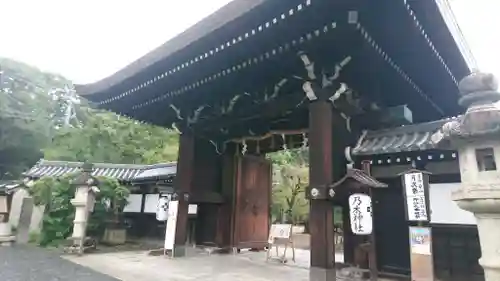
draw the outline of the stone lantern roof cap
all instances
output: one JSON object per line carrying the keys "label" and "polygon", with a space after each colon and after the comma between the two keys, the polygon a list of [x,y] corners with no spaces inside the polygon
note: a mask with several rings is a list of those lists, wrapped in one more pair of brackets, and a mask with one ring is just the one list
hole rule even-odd
{"label": "stone lantern roof cap", "polygon": [[469,107],[474,104],[479,103],[494,103],[500,100],[500,94],[498,91],[498,81],[496,77],[490,73],[474,72],[467,76],[460,81],[459,86],[460,98],[459,102],[461,106]]}
{"label": "stone lantern roof cap", "polygon": [[498,92],[498,81],[493,74],[488,73],[474,72],[460,81],[459,85],[460,97],[459,104],[467,107],[465,114],[461,117],[444,124],[439,133],[434,135],[435,141],[447,140],[448,141],[453,141],[479,137],[483,138],[488,136],[500,134],[500,92]]}
{"label": "stone lantern roof cap", "polygon": [[98,184],[98,179],[92,176],[93,166],[93,164],[89,163],[84,163],[81,168],[81,172],[76,175],[76,177],[71,180],[71,184],[79,186],[84,185],[91,187],[92,186],[97,186]]}

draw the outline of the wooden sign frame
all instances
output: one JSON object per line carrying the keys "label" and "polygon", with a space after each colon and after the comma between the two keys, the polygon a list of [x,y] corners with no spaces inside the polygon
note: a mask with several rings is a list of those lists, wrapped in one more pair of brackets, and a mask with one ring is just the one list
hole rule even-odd
{"label": "wooden sign frame", "polygon": [[[295,262],[295,250],[292,231],[293,226],[290,224],[273,224],[269,232],[268,243],[266,254],[266,262],[273,258],[272,256],[272,248],[275,247],[276,251],[276,257],[281,263],[285,263],[288,261],[286,255],[289,245],[292,250],[292,261]],[[279,256],[279,246],[284,246],[284,251],[282,256]],[[277,228],[281,228],[281,233],[275,233],[280,230]],[[283,227],[289,228],[283,232]]]}

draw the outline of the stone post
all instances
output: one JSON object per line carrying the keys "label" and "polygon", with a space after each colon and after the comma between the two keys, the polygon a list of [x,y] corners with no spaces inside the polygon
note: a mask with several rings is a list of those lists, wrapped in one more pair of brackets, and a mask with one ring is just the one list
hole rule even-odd
{"label": "stone post", "polygon": [[451,121],[444,125],[441,136],[437,139],[446,140],[453,148],[458,149],[461,178],[461,188],[451,196],[460,208],[472,212],[476,216],[482,254],[479,263],[484,269],[486,281],[500,281],[500,169],[500,110],[499,102],[500,94],[497,90],[498,86],[497,80],[490,74],[474,73],[460,81],[460,98],[459,103],[467,108],[466,114]]}
{"label": "stone post", "polygon": [[69,238],[73,241],[71,251],[82,255],[84,251],[84,244],[86,236],[86,230],[89,214],[93,211],[94,203],[95,193],[99,191],[96,186],[98,182],[95,178],[91,176],[92,170],[92,165],[88,164],[84,164],[82,168],[82,173],[72,180],[71,184],[76,186],[75,197],[71,200],[71,204],[75,207],[75,216],[72,236]]}
{"label": "stone post", "polygon": [[12,235],[12,230],[11,226],[9,222],[9,217],[11,204],[10,203],[12,198],[12,194],[8,193],[7,191],[1,190],[0,193],[0,246],[10,246],[15,240],[15,236]]}

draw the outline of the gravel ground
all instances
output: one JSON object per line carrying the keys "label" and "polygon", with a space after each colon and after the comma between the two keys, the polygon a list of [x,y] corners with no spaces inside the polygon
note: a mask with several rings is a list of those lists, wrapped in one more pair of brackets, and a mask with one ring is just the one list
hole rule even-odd
{"label": "gravel ground", "polygon": [[116,281],[118,280],[94,271],[82,266],[72,263],[61,258],[58,253],[46,250],[28,246],[15,246],[11,247],[0,247],[0,280],[3,281],[90,281]]}

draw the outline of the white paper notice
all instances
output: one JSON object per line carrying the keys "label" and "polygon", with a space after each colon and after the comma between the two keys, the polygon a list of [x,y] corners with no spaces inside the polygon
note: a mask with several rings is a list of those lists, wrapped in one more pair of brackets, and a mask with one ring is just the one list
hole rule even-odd
{"label": "white paper notice", "polygon": [[275,239],[289,239],[291,236],[292,229],[292,225],[290,224],[273,224],[271,227],[269,234],[268,241],[269,244],[273,244]]}
{"label": "white paper notice", "polygon": [[423,173],[409,173],[404,175],[404,182],[406,194],[406,200],[408,216],[408,221],[428,221],[427,206],[426,207],[425,192],[423,178]]}
{"label": "white paper notice", "polygon": [[165,234],[165,238],[164,249],[167,250],[173,250],[174,248],[175,239],[176,225],[178,210],[178,201],[171,201],[169,202],[168,213],[168,217]]}
{"label": "white paper notice", "polygon": [[128,213],[140,213],[142,208],[142,201],[143,195],[141,194],[130,194],[127,201],[127,205],[124,208],[123,212]]}

